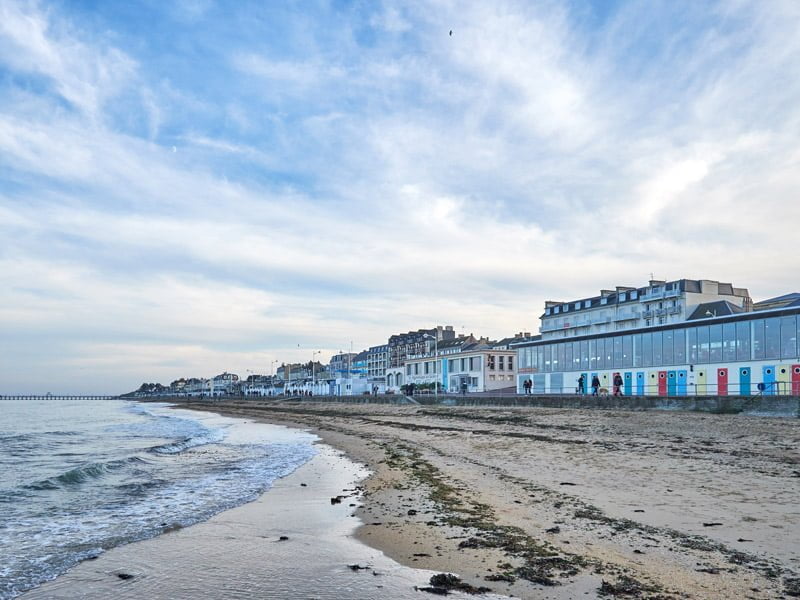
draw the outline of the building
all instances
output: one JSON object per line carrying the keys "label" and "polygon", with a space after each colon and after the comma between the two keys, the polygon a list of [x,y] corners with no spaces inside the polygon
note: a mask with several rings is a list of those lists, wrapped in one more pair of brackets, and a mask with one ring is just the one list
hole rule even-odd
{"label": "building", "polygon": [[505,389],[511,391],[515,389],[517,350],[503,348],[485,338],[477,339],[473,336],[469,335],[435,344],[431,343],[428,351],[420,355],[408,357],[405,362],[404,374],[406,383],[418,386],[431,385],[438,381],[441,390],[448,393],[497,391]]}
{"label": "building", "polygon": [[[547,302],[542,318],[541,339],[511,344],[518,352],[517,390],[521,393],[523,380],[532,378],[535,393],[586,393],[595,375],[602,387],[612,391],[614,375],[621,374],[624,395],[657,395],[662,396],[709,395],[800,394],[800,355],[798,347],[800,320],[800,294],[790,294],[753,304],[747,290],[714,281],[681,279],[673,282],[651,281],[645,288],[626,288],[588,299],[562,303]],[[580,376],[584,378],[582,389],[576,390]]]}
{"label": "building", "polygon": [[618,286],[613,290],[602,290],[598,296],[565,302],[546,301],[540,329],[543,340],[569,338],[660,325],[684,322],[702,304],[713,302],[724,302],[728,313],[752,311],[752,301],[747,290],[743,288],[736,288],[731,284],[708,280],[696,280],[682,279],[673,281],[651,280],[647,286],[642,288]]}
{"label": "building", "polygon": [[452,326],[438,326],[431,329],[422,329],[402,334],[392,335],[389,339],[388,344],[389,348],[388,357],[388,368],[398,368],[404,365],[406,357],[418,355],[426,352],[429,343],[434,337],[438,342],[455,339],[455,333]]}
{"label": "building", "polygon": [[353,362],[357,354],[355,353],[344,353],[340,352],[340,353],[333,355],[330,360],[330,369],[333,375],[338,376],[349,373],[353,367]]}
{"label": "building", "polygon": [[368,348],[367,353],[367,363],[368,375],[371,380],[385,380],[386,372],[389,362],[389,344],[384,344]]}

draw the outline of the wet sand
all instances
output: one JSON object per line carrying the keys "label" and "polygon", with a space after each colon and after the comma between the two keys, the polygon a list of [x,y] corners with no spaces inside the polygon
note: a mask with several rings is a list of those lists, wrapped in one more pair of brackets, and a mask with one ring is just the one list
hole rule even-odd
{"label": "wet sand", "polygon": [[[358,485],[366,475],[365,469],[329,446],[320,443],[318,455],[289,476],[280,480],[256,501],[219,514],[208,521],[151,539],[115,548],[93,560],[85,561],[58,578],[21,596],[24,600],[45,599],[195,599],[199,598],[286,599],[352,599],[418,598],[425,595],[414,588],[428,586],[433,572],[403,567],[377,550],[357,541],[352,535],[359,522],[353,513],[360,501]],[[331,504],[331,497],[340,497],[342,502]]]}
{"label": "wet sand", "polygon": [[242,402],[196,408],[310,428],[326,441],[365,465],[374,473],[364,484],[364,505],[357,510],[364,523],[357,537],[405,565],[460,574],[468,583],[523,598],[623,597],[628,598],[758,598],[800,597],[800,420],[696,413],[494,408],[461,408],[351,404]]}

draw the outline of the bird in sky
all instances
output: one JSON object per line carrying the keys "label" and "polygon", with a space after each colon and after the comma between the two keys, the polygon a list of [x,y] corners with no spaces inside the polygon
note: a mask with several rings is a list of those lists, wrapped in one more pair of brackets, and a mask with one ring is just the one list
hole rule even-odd
{"label": "bird in sky", "polygon": [[452,37],[453,32],[451,29],[449,32],[450,37],[451,35]]}

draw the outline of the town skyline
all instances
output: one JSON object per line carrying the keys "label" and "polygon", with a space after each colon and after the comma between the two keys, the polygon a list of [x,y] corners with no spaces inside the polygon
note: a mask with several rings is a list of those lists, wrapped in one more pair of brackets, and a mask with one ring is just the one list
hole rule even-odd
{"label": "town skyline", "polygon": [[793,259],[799,206],[800,79],[793,77],[800,59],[800,14],[796,2],[744,3],[531,3],[509,0],[494,3],[312,4],[300,8],[202,0],[168,3],[55,3],[7,0],[0,10],[0,393],[127,391],[146,381],[170,381],[189,373],[268,371],[269,361],[306,362],[315,350],[330,354],[379,344],[384,335],[440,324],[496,339],[521,331],[536,332],[545,301],[584,298],[611,284],[641,286],[651,279],[708,278],[747,287],[756,301],[799,289],[800,269]]}

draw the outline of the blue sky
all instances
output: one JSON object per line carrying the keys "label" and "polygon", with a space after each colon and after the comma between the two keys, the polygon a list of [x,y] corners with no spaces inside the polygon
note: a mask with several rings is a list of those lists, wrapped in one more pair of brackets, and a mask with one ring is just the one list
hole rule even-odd
{"label": "blue sky", "polygon": [[315,349],[329,354],[384,342],[392,333],[440,324],[496,338],[536,330],[544,299],[575,299],[614,285],[642,285],[649,278],[712,278],[748,287],[756,300],[798,289],[797,224],[800,220],[800,5],[796,2],[404,2],[33,2],[3,0],[0,14],[0,392],[122,392],[146,382],[247,370],[269,373],[271,360],[308,360]]}

